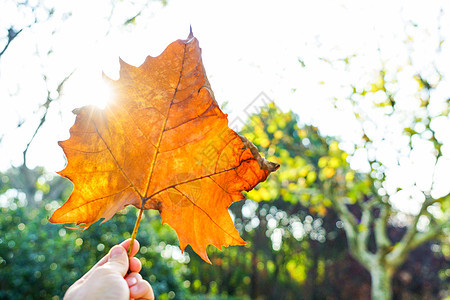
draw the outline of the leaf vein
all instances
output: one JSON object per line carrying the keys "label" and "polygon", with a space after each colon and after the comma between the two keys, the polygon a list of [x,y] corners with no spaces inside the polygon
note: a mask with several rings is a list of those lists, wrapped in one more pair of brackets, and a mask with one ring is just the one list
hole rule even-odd
{"label": "leaf vein", "polygon": [[176,188],[175,187],[173,188],[177,191],[187,199],[196,207],[206,215],[214,224],[230,237],[234,240],[240,242],[240,241],[233,237],[229,232],[224,229],[218,224],[215,221],[205,210],[192,200],[186,195],[182,192]]}
{"label": "leaf vein", "polygon": [[[95,122],[93,121],[92,121],[96,130],[98,135],[105,145],[118,168],[129,183],[141,198],[142,198],[142,196],[132,182],[120,165],[113,153],[106,142],[103,138],[99,131]],[[109,126],[108,129],[109,131]],[[111,133],[110,134],[111,136]]]}
{"label": "leaf vein", "polygon": [[[183,72],[186,55],[186,44],[184,44],[184,49],[183,56],[181,64],[180,74],[177,85],[174,91],[174,93],[167,112],[167,117],[165,118],[163,126],[156,147],[155,155],[150,168],[150,174],[145,193],[145,195],[147,195],[151,182],[156,162],[159,152],[161,143],[163,136],[167,123],[169,116],[170,110],[178,90],[179,84],[180,84]],[[144,201],[144,197],[141,197],[143,202]]]}
{"label": "leaf vein", "polygon": [[87,202],[83,203],[83,204],[72,209],[71,209],[60,216],[59,217],[59,218],[62,217],[75,210],[77,210],[89,204],[106,198],[117,195],[123,192],[129,188],[133,186],[130,185],[121,190],[109,195],[97,198],[90,200]]}
{"label": "leaf vein", "polygon": [[[173,188],[174,188],[179,185],[188,183],[192,182],[217,175],[231,171],[232,171],[236,169],[242,165],[242,163],[253,160],[255,160],[254,158],[251,158],[243,160],[238,165],[232,168],[228,169],[222,171],[192,179],[177,183],[162,189],[154,193],[150,196],[145,198],[145,200],[151,199],[153,197],[168,189]],[[238,175],[241,179],[242,177]],[[245,180],[247,183],[249,182]]]}

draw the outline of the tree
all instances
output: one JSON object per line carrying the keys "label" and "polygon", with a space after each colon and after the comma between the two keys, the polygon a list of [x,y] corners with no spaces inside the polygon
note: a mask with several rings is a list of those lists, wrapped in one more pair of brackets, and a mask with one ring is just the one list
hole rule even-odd
{"label": "tree", "polygon": [[[339,146],[350,154],[348,160],[354,169],[360,171],[354,178],[361,177],[366,184],[362,189],[355,189],[360,183],[339,180],[340,168],[334,168],[324,161],[319,169],[332,168],[335,174],[328,180],[323,182],[323,189],[343,222],[352,255],[371,273],[373,299],[389,299],[391,295],[391,280],[394,273],[406,260],[411,251],[428,241],[444,237],[443,243],[448,243],[449,218],[450,192],[448,182],[449,154],[447,149],[450,142],[448,137],[449,119],[448,69],[443,61],[448,55],[445,40],[444,24],[445,8],[439,7],[435,23],[430,25],[410,20],[404,23],[404,33],[394,35],[398,46],[392,51],[392,45],[385,45],[380,40],[379,49],[373,49],[378,56],[377,66],[373,67],[373,57],[354,49],[349,51],[356,51],[348,56],[336,57],[330,52],[319,60],[333,72],[333,82],[321,82],[322,89],[341,85],[341,89],[331,88],[335,94],[332,103],[336,117],[335,122],[337,128],[340,123],[352,123],[347,128],[359,132],[351,139],[347,136],[339,140]],[[400,240],[393,239],[388,229],[393,224],[404,227],[405,232]]]}
{"label": "tree", "polygon": [[[247,200],[232,205],[231,210],[241,235],[249,244],[245,247],[224,248],[222,252],[209,249],[212,266],[204,264],[195,255],[191,256],[186,282],[194,296],[201,294],[273,299],[286,298],[317,299],[329,298],[366,299],[370,296],[370,274],[355,260],[347,254],[347,245],[342,221],[337,216],[329,194],[323,187],[330,182],[345,182],[348,196],[354,204],[347,206],[359,219],[362,213],[356,199],[367,199],[372,181],[370,175],[352,170],[347,161],[348,155],[339,149],[336,139],[322,136],[317,128],[299,123],[296,115],[291,112],[283,113],[272,104],[250,118],[241,133],[253,140],[268,158],[282,163],[280,169],[269,177],[269,182],[260,185],[258,190],[247,194]],[[431,293],[432,297],[437,297],[444,283],[438,276],[439,269],[444,267],[445,258],[439,250],[439,241],[416,248],[416,253],[427,253],[428,261],[412,255],[408,258],[408,266],[402,267],[395,277],[396,298],[405,295],[421,297]],[[390,240],[396,244],[404,234],[405,228],[391,222],[387,229]],[[412,267],[424,270],[434,270],[428,275],[422,272],[412,272]],[[406,279],[412,275],[419,286],[414,285]],[[373,250],[375,246],[371,237],[368,247]],[[423,281],[431,288],[419,287]]]}
{"label": "tree", "polygon": [[[337,141],[314,134],[314,127],[298,128],[293,131],[282,131],[286,124],[273,104],[266,110],[262,110],[261,115],[252,117],[250,127],[244,128],[252,142],[259,146],[262,152],[272,154],[278,153],[281,165],[289,166],[283,170],[283,167],[255,192],[249,192],[248,197],[255,200],[267,200],[281,197],[286,201],[294,202],[299,201],[309,206],[312,211],[326,213],[326,207],[334,208],[343,223],[351,255],[370,272],[372,280],[372,299],[390,299],[392,295],[391,280],[395,272],[406,260],[410,252],[425,243],[442,235],[448,228],[450,194],[433,197],[431,188],[422,192],[425,198],[417,215],[411,217],[410,223],[400,241],[394,241],[388,234],[389,225],[398,219],[403,213],[394,207],[395,202],[379,188],[388,186],[387,170],[383,168],[383,163],[375,158],[369,161],[372,167],[370,173],[356,172],[350,168],[346,153],[339,149]],[[431,142],[435,150],[434,155],[437,163],[442,156],[442,146],[433,127],[433,119],[448,115],[448,106],[437,116],[426,115],[422,118],[414,117],[412,125],[422,124],[428,133],[421,136],[414,136],[409,127],[404,129],[405,135],[409,140],[410,151],[413,152],[414,139],[418,138]],[[374,143],[365,132],[363,137],[365,141],[364,148],[373,147]],[[396,101],[383,84],[379,89],[388,94],[387,101]],[[276,149],[285,140],[293,151]],[[422,114],[428,112],[425,99],[419,109]],[[419,221],[425,219],[429,225],[421,229]],[[394,118],[396,111],[392,110],[387,117]],[[424,82],[422,86],[432,88],[430,84]],[[310,156],[311,151],[316,154],[316,158]],[[429,95],[421,90],[418,91],[422,95]],[[268,159],[277,160],[270,155]],[[421,78],[418,74],[415,78]]]}
{"label": "tree", "polygon": [[[372,81],[352,85],[352,91],[348,97],[335,99],[336,108],[348,104],[354,111],[355,125],[361,128],[361,141],[355,145],[354,154],[362,154],[368,160],[370,187],[371,191],[363,202],[357,203],[360,211],[357,215],[353,214],[346,203],[345,189],[335,196],[343,201],[334,201],[335,207],[344,221],[348,240],[354,257],[370,271],[373,285],[372,292],[374,299],[389,299],[391,295],[391,280],[394,273],[406,260],[409,253],[419,246],[448,232],[450,197],[448,186],[448,172],[443,171],[448,167],[449,154],[445,150],[449,142],[445,134],[449,127],[449,118],[450,98],[444,88],[446,84],[445,71],[438,62],[442,53],[442,35],[438,41],[435,57],[430,57],[430,64],[423,67],[415,52],[418,45],[409,35],[406,43],[408,56],[405,62],[386,59],[381,61],[379,70],[371,74]],[[402,222],[406,229],[402,239],[394,242],[387,232],[387,227],[390,222],[397,222],[403,215],[408,219]],[[399,201],[409,198],[409,207],[399,208]],[[346,72],[354,72],[351,61],[347,60],[345,66]],[[367,246],[372,238],[375,243],[374,249]]]}
{"label": "tree", "polygon": [[[391,279],[396,269],[403,264],[412,250],[444,233],[445,226],[448,226],[450,194],[434,196],[433,184],[418,191],[423,199],[420,209],[415,215],[410,217],[409,226],[401,240],[395,243],[388,237],[387,230],[390,220],[395,219],[399,212],[395,207],[395,201],[391,198],[402,191],[400,187],[390,195],[384,191],[390,186],[388,173],[391,169],[376,156],[368,158],[371,166],[370,186],[371,192],[366,195],[367,199],[358,203],[361,210],[360,217],[354,215],[346,204],[348,199],[345,189],[337,193],[334,205],[345,225],[348,242],[353,256],[371,273],[372,283],[372,295],[374,299],[391,299]],[[435,171],[443,156],[441,149],[443,144],[433,127],[433,120],[448,116],[448,106],[440,114],[434,115],[428,110],[430,90],[434,88],[418,74],[414,77],[419,81],[419,89],[416,95],[421,102],[416,111],[413,112],[410,125],[404,128],[404,135],[408,140],[410,157],[416,155],[414,147],[421,142],[425,142],[435,148],[432,152]],[[384,102],[376,103],[374,107],[390,108],[384,116],[389,119],[394,119],[405,112],[395,107],[396,99],[395,93],[388,86],[389,82],[386,81],[386,70],[381,70],[379,79],[372,87],[370,91],[354,91],[349,101],[354,101],[355,97],[380,92],[385,95]],[[360,149],[376,149],[377,145],[369,132],[365,131],[363,137],[366,141]],[[372,228],[374,235],[375,249],[370,249],[368,245]],[[427,227],[419,229],[419,222],[429,223]],[[410,128],[421,128],[425,129],[420,133]],[[358,115],[357,118],[366,122],[365,116]],[[415,182],[416,186],[424,185],[419,182]],[[443,180],[435,177],[434,181]]]}

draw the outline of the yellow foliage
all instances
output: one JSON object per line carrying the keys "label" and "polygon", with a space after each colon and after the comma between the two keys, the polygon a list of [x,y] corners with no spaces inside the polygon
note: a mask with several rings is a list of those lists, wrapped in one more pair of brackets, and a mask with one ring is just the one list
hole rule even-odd
{"label": "yellow foliage", "polygon": [[272,133],[274,133],[275,132],[277,128],[275,124],[270,124],[267,128],[267,132]]}
{"label": "yellow foliage", "polygon": [[300,138],[302,138],[302,139],[307,137],[307,133],[305,129],[301,129],[297,131]]}
{"label": "yellow foliage", "polygon": [[261,187],[258,191],[260,195],[261,199],[266,201],[271,199],[271,196],[269,191],[265,187]]}
{"label": "yellow foliage", "polygon": [[300,177],[304,177],[307,176],[309,171],[307,167],[303,167],[305,168],[301,168],[298,174]]}
{"label": "yellow foliage", "polygon": [[313,196],[312,197],[312,198],[310,202],[312,203],[310,204],[316,205],[322,202],[324,198],[324,195],[322,194],[317,194]]}
{"label": "yellow foliage", "polygon": [[318,165],[320,168],[324,168],[328,163],[329,159],[329,157],[320,157],[319,162],[318,160]]}
{"label": "yellow foliage", "polygon": [[317,176],[315,172],[313,171],[312,171],[308,173],[306,177],[306,180],[308,184],[310,184],[314,182],[316,180]]}
{"label": "yellow foliage", "polygon": [[334,176],[335,173],[335,169],[330,167],[325,167],[323,171],[326,178],[330,178]]}
{"label": "yellow foliage", "polygon": [[335,151],[339,150],[338,143],[337,141],[334,141],[330,144],[329,148],[331,151]]}
{"label": "yellow foliage", "polygon": [[50,185],[46,183],[42,184],[41,185],[38,181],[36,184],[36,187],[40,190],[45,194],[49,193],[50,189]]}
{"label": "yellow foliage", "polygon": [[274,134],[274,138],[277,139],[281,139],[283,136],[283,132],[281,130],[277,130]]}
{"label": "yellow foliage", "polygon": [[261,126],[257,124],[253,127],[255,127],[254,130],[254,134],[255,132],[256,136],[266,136],[266,135],[264,131],[264,126]]}
{"label": "yellow foliage", "polygon": [[414,78],[418,85],[418,90],[420,91],[424,89],[425,87],[424,83],[420,76],[419,75],[415,75]]}
{"label": "yellow foliage", "polygon": [[329,160],[328,165],[328,166],[335,169],[336,168],[340,166],[340,160],[338,158],[334,157],[333,157]]}
{"label": "yellow foliage", "polygon": [[269,146],[270,144],[270,140],[266,138],[263,138],[262,140],[261,138],[260,145],[265,148]]}
{"label": "yellow foliage", "polygon": [[296,184],[291,182],[291,183],[288,184],[288,190],[291,191],[295,191],[297,189],[297,185]]}
{"label": "yellow foliage", "polygon": [[255,201],[258,202],[262,200],[260,193],[258,192],[259,191],[254,189],[248,192],[247,193],[247,198]]}
{"label": "yellow foliage", "polygon": [[362,224],[359,224],[358,227],[358,231],[360,232],[364,232],[368,230],[368,227]]}
{"label": "yellow foliage", "polygon": [[297,182],[298,186],[302,188],[305,187],[306,187],[306,182],[305,178],[301,177],[300,177]]}
{"label": "yellow foliage", "polygon": [[269,156],[265,158],[267,159],[267,160],[278,163],[282,165],[283,163],[281,159],[279,157],[275,156]]}
{"label": "yellow foliage", "polygon": [[380,76],[377,81],[373,84],[372,83],[370,92],[374,93],[381,90],[381,91],[385,91],[385,81],[383,77],[381,76]]}
{"label": "yellow foliage", "polygon": [[325,207],[331,207],[332,205],[332,203],[330,199],[327,198],[323,200],[323,205],[325,205]]}
{"label": "yellow foliage", "polygon": [[354,177],[354,173],[352,172],[348,172],[347,174],[346,172],[345,179],[345,180],[349,182],[352,181],[353,181]]}
{"label": "yellow foliage", "polygon": [[286,267],[288,271],[291,276],[291,278],[300,283],[303,283],[306,279],[307,274],[306,270],[306,266],[303,264],[299,264],[297,265],[295,261],[292,260],[287,263]]}
{"label": "yellow foliage", "polygon": [[302,201],[307,201],[309,200],[311,196],[308,194],[302,194],[301,193],[300,198]]}
{"label": "yellow foliage", "polygon": [[327,214],[327,210],[325,206],[322,204],[321,204],[317,206],[316,209],[318,215],[322,217],[323,217]]}
{"label": "yellow foliage", "polygon": [[286,127],[286,121],[283,119],[278,119],[277,122],[278,127],[282,129],[282,128]]}

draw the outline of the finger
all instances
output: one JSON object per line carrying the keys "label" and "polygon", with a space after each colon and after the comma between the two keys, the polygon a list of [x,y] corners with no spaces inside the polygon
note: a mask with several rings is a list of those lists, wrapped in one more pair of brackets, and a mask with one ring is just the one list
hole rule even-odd
{"label": "finger", "polygon": [[[110,256],[110,252],[106,255],[93,266],[92,269],[94,269],[97,267],[101,266],[107,262]],[[134,246],[133,244],[133,249],[131,255],[131,257],[135,255],[138,251],[140,247],[139,241],[135,239]],[[128,251],[128,248],[131,241],[131,239],[128,239],[119,244],[120,245]]]}
{"label": "finger", "polygon": [[142,265],[141,261],[137,258],[135,257],[131,257],[129,263],[129,268],[131,272],[135,272],[137,273],[141,271],[142,267]]}
{"label": "finger", "polygon": [[107,263],[104,264],[103,267],[107,267],[115,272],[117,272],[122,275],[120,276],[125,276],[129,268],[129,259],[127,255],[126,250],[121,245],[117,245],[112,248],[110,252],[110,256]]}
{"label": "finger", "polygon": [[[88,278],[93,271],[94,270],[99,267],[105,264],[109,260],[111,251],[110,249],[110,252],[97,262],[82,278],[83,279],[84,279]],[[132,258],[138,251],[140,247],[139,241],[135,239],[135,240],[131,254]],[[129,245],[132,239],[128,239],[119,244],[126,250],[128,250]],[[137,272],[141,271],[139,270],[140,271],[135,271]]]}
{"label": "finger", "polygon": [[154,300],[154,295],[153,290],[151,286],[148,282],[144,280],[140,280],[134,285],[130,287],[130,297],[136,299]]}
{"label": "finger", "polygon": [[[134,241],[134,242],[130,257],[133,257],[138,251],[140,247],[140,244],[136,238]],[[123,247],[128,251],[129,246],[131,241],[131,239],[128,239],[124,241],[120,244]]]}
{"label": "finger", "polygon": [[142,276],[138,273],[133,272],[125,276],[125,279],[129,287],[131,287],[137,284],[138,282],[142,280]]}

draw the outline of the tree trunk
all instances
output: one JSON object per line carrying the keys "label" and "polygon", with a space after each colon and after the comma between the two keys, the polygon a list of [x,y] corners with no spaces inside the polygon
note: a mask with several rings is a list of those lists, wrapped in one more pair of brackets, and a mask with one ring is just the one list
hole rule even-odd
{"label": "tree trunk", "polygon": [[393,272],[388,267],[378,264],[377,266],[373,266],[370,271],[371,277],[372,282],[371,289],[372,300],[392,300],[392,290],[391,281]]}

